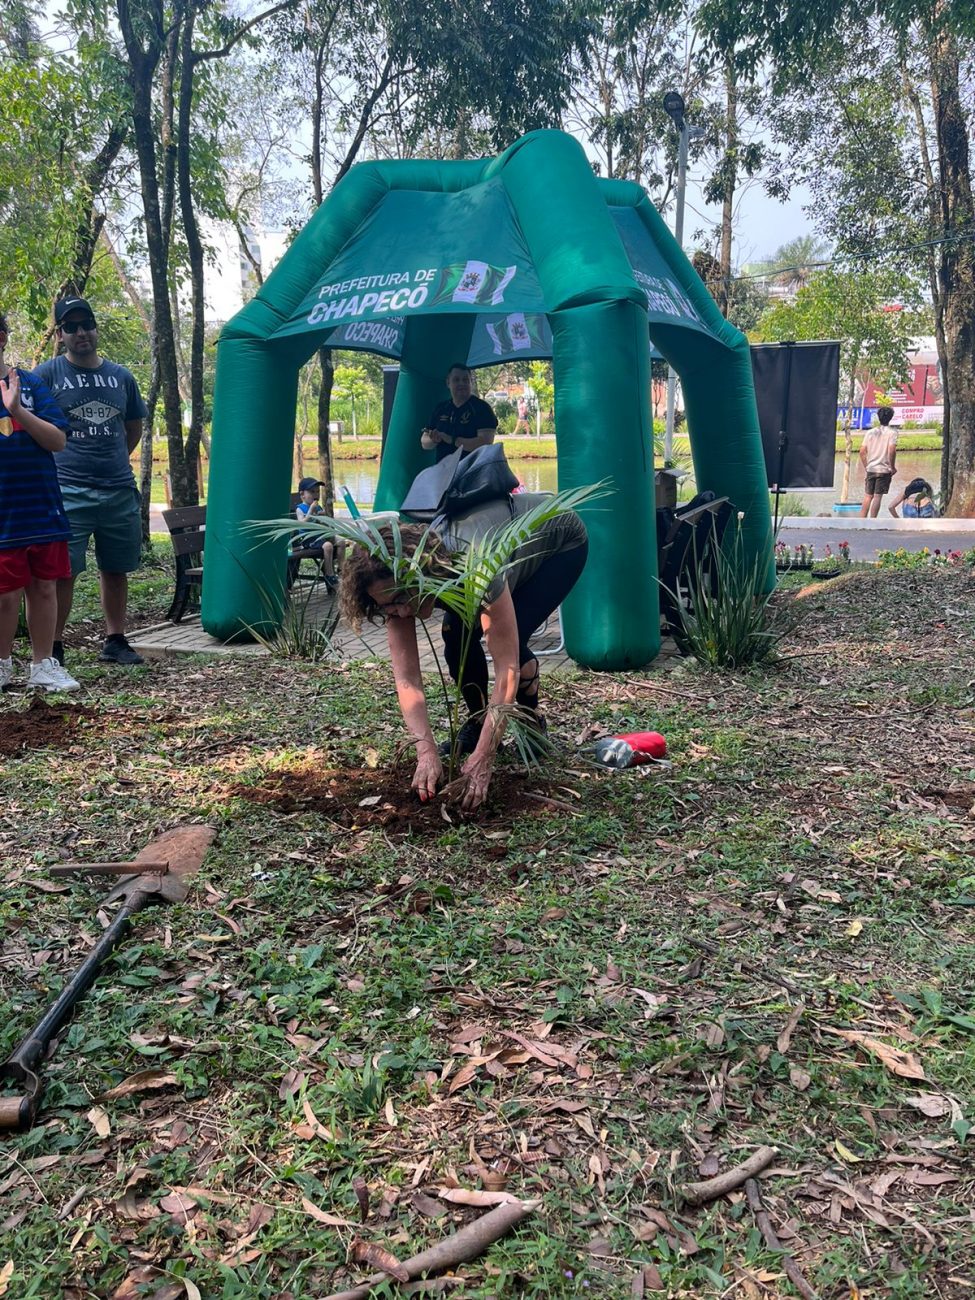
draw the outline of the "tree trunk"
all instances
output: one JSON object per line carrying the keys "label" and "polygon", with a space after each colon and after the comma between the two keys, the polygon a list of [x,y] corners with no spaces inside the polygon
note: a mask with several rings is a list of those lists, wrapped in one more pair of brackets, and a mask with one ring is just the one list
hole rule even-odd
{"label": "tree trunk", "polygon": [[[946,381],[948,370],[948,354],[944,325],[944,304],[940,290],[939,275],[939,245],[934,245],[926,257],[927,271],[932,299],[936,348],[943,381],[942,388],[943,415],[942,424],[943,446],[942,450],[941,487],[945,491],[951,423],[950,416],[950,401]],[[927,126],[919,94],[910,78],[906,67],[902,67],[902,81],[907,99],[913,112],[917,129],[920,156],[926,188],[931,237],[936,238],[939,231],[941,218],[939,196],[939,186],[936,180],[929,147]]]}
{"label": "tree trunk", "polygon": [[732,259],[733,205],[737,179],[738,144],[737,119],[737,86],[733,52],[727,56],[725,73],[726,93],[726,149],[723,164],[723,189],[721,231],[720,264],[721,278],[717,301],[723,316],[727,318],[730,306],[730,294]]}
{"label": "tree trunk", "polygon": [[153,357],[158,369],[171,471],[174,476],[181,470],[183,457],[180,404],[173,323],[168,294],[169,250],[164,231],[160,205],[152,96],[153,82],[161,51],[158,47],[145,51],[140,43],[133,23],[129,0],[117,0],[117,13],[128,57],[127,77],[132,97],[132,115],[133,135],[139,167],[146,242],[149,261],[153,300]]}
{"label": "tree trunk", "polygon": [[975,225],[975,203],[973,199],[967,131],[959,84],[959,54],[956,42],[948,31],[943,28],[932,41],[932,88],[939,159],[940,201],[944,241],[940,246],[938,277],[943,313],[946,366],[944,376],[946,411],[950,403],[950,429],[946,420],[942,483],[948,517],[963,518],[975,514],[975,279],[975,242],[960,236]]}
{"label": "tree trunk", "polygon": [[329,516],[334,514],[335,493],[329,430],[329,418],[332,388],[334,381],[334,368],[332,351],[328,348],[320,348],[318,354],[322,374],[318,400],[318,428],[317,432],[318,446],[319,477],[323,484],[322,499],[322,507]]}
{"label": "tree trunk", "polygon": [[177,124],[177,174],[180,209],[190,268],[191,305],[190,380],[190,423],[182,448],[183,456],[177,472],[171,467],[174,501],[178,505],[197,505],[199,500],[198,467],[204,408],[204,315],[205,301],[204,278],[204,252],[194,208],[190,158],[194,83],[197,60],[193,45],[195,11],[191,6],[184,21],[181,38],[180,59],[181,72]]}
{"label": "tree trunk", "polygon": [[112,124],[105,142],[98,154],[86,165],[84,172],[88,202],[85,214],[80,218],[76,228],[72,261],[72,279],[79,294],[83,295],[90,273],[95,250],[105,222],[105,213],[96,211],[95,203],[107,181],[110,170],[127,139],[128,129],[126,124],[118,122]]}
{"label": "tree trunk", "polygon": [[845,440],[844,463],[840,497],[840,503],[847,503],[849,499],[853,449],[853,442],[851,428],[853,403],[855,398],[856,366],[852,364],[850,374],[850,382],[843,431]]}
{"label": "tree trunk", "polygon": [[142,539],[144,549],[148,550],[150,545],[151,525],[151,495],[153,464],[154,434],[154,420],[159,391],[158,363],[154,360],[149,392],[146,397],[147,416],[144,422],[144,431],[140,446],[140,462],[139,485],[141,501]]}

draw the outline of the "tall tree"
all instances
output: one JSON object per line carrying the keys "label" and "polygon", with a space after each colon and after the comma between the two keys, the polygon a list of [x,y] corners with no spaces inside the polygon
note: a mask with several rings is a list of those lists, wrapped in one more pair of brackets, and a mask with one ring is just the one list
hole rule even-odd
{"label": "tall tree", "polygon": [[[829,76],[854,47],[862,58],[863,45],[871,43],[872,23],[881,23],[905,53],[914,46],[923,58],[930,98],[929,207],[932,226],[929,246],[936,249],[935,285],[936,329],[945,390],[945,446],[942,475],[948,515],[969,516],[975,512],[975,369],[970,362],[975,349],[975,214],[970,155],[971,109],[964,91],[963,57],[970,61],[975,30],[975,7],[946,0],[824,0],[811,7],[802,0],[740,0],[742,28],[774,64],[781,87],[805,87],[818,75]],[[923,124],[927,115],[919,93],[912,107]]]}
{"label": "tall tree", "polygon": [[[116,204],[125,162],[120,160],[127,133],[124,75],[106,42],[93,40],[78,51],[55,51],[41,42],[28,7],[18,4],[0,21],[0,194],[0,261],[4,268],[4,293],[7,310],[16,310],[29,321],[35,342],[50,337],[51,304],[68,287],[79,293],[86,289],[107,212]],[[78,96],[79,82],[85,84],[85,95]]]}
{"label": "tall tree", "polygon": [[660,207],[665,206],[671,195],[677,160],[676,138],[662,103],[664,92],[678,88],[689,100],[696,90],[693,80],[695,34],[686,13],[676,14],[655,0],[612,0],[600,10],[591,38],[590,54],[566,114],[566,123],[586,136],[600,174],[610,179],[629,179],[641,184]]}
{"label": "tall tree", "polygon": [[[153,344],[163,406],[173,498],[179,504],[192,504],[198,500],[198,460],[204,420],[203,361],[204,335],[204,246],[197,217],[201,200],[219,184],[221,168],[205,123],[206,101],[198,69],[210,61],[224,58],[262,22],[296,1],[288,0],[243,20],[204,0],[115,0],[114,9],[127,58],[127,77],[131,95],[131,123],[141,182],[142,210],[153,300]],[[189,422],[184,434],[182,414],[177,279],[178,263],[174,243],[174,217],[178,209],[189,274],[191,330],[189,364]],[[94,4],[83,9],[83,20],[91,24]],[[204,29],[197,43],[197,28]]]}

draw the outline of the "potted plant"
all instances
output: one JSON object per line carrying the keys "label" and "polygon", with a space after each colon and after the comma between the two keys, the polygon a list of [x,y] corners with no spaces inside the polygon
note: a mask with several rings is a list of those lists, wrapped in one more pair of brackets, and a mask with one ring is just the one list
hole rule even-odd
{"label": "potted plant", "polygon": [[814,552],[814,546],[807,544],[801,543],[792,548],[780,540],[775,546],[774,550],[776,571],[787,572],[799,570],[808,570],[813,566]]}

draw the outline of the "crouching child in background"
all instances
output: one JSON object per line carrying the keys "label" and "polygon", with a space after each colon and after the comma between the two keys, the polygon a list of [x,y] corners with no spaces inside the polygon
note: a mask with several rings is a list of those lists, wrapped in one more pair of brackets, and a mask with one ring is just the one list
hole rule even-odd
{"label": "crouching child in background", "polygon": [[[321,566],[324,579],[329,590],[335,590],[338,584],[335,568],[337,561],[340,565],[344,557],[345,543],[324,536],[320,529],[296,535],[293,544],[294,549],[307,549],[321,553]],[[320,501],[321,481],[303,477],[298,486],[300,498],[295,509],[296,520],[303,522],[310,518],[328,517]],[[297,576],[299,561],[292,559],[289,563],[288,586],[292,586]]]}

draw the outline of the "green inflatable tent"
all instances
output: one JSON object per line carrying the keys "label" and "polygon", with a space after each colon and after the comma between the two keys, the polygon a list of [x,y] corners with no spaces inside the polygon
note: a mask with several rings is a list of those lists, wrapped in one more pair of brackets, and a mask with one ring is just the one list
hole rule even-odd
{"label": "green inflatable tent", "polygon": [[450,363],[495,364],[510,358],[553,358],[560,489],[608,480],[610,494],[583,509],[590,536],[590,561],[563,611],[567,650],[581,665],[614,671],[652,661],[660,647],[650,397],[650,347],[653,343],[681,377],[697,486],[730,497],[742,512],[746,562],[772,563],[768,494],[747,340],[726,322],[646,195],[636,183],[597,180],[578,141],[559,131],[538,131],[524,137],[495,159],[452,162],[420,161],[364,162],[350,170],[294,242],[254,299],[225,326],[218,346],[207,520],[203,626],[222,640],[276,627],[283,613],[284,542],[260,542],[240,524],[288,513],[299,367],[322,345],[369,351],[398,359],[401,367],[381,468],[376,509],[397,509],[416,473],[433,459],[420,448],[419,435],[436,403],[446,397],[445,375]]}

